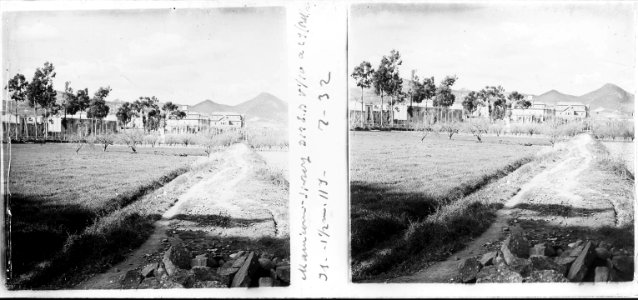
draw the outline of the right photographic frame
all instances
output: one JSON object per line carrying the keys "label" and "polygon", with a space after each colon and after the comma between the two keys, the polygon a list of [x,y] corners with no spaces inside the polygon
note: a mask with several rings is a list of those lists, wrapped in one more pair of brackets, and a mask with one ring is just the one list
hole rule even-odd
{"label": "right photographic frame", "polygon": [[634,207],[635,197],[634,94],[636,90],[636,25],[634,4],[625,2],[443,3],[355,4],[350,7],[348,22],[348,83],[351,277],[354,283],[537,283],[625,282],[634,280]]}

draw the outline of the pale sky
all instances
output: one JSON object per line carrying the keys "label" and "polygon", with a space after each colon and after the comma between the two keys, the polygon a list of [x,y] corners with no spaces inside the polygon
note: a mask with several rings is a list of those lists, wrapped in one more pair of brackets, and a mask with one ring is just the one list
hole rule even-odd
{"label": "pale sky", "polygon": [[524,93],[539,94],[555,89],[568,94],[581,95],[596,89],[606,83],[613,83],[635,94],[635,25],[631,3],[566,3],[506,4],[476,4],[366,5],[356,5],[351,8],[349,35],[349,67],[350,71],[363,60],[370,61],[375,69],[383,55],[388,55],[391,49],[399,50],[404,62],[400,70],[402,77],[409,78],[411,69],[416,69],[421,78],[425,76],[434,76],[437,83],[446,75],[456,74],[459,78],[454,88],[480,89],[487,85],[501,85],[508,91],[517,90]]}
{"label": "pale sky", "polygon": [[20,71],[30,81],[36,68],[49,61],[54,64],[57,74],[54,84],[56,89],[63,90],[65,81],[70,81],[73,89],[88,88],[91,95],[101,86],[111,85],[112,92],[108,100],[132,101],[141,96],[157,96],[162,102],[171,101],[182,104],[195,104],[206,99],[221,103],[233,105],[248,100],[262,92],[268,92],[285,101],[286,77],[286,55],[285,8],[250,8],[214,9],[182,9],[34,12],[13,12],[4,14],[4,47],[5,79]]}

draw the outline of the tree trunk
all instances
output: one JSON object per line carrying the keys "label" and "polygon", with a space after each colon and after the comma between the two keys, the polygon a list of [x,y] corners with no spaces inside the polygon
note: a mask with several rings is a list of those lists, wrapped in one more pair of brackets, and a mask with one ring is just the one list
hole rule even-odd
{"label": "tree trunk", "polygon": [[37,130],[37,112],[36,105],[38,104],[34,104],[34,124],[35,132],[34,130],[35,136],[36,141],[38,137]]}
{"label": "tree trunk", "polygon": [[15,110],[16,112],[15,117],[16,121],[15,126],[15,138],[17,141],[18,135],[18,108],[17,110],[18,106],[18,102],[16,101],[15,100],[16,105]]}
{"label": "tree trunk", "polygon": [[390,97],[390,126],[393,127],[394,125],[394,97],[392,94]]}
{"label": "tree trunk", "polygon": [[361,122],[361,126],[363,129],[364,125],[365,114],[364,103],[364,89],[362,86],[362,97],[361,95],[362,107]]}
{"label": "tree trunk", "polygon": [[383,117],[384,119],[383,112],[383,102],[384,104],[383,97],[383,91],[381,94],[381,106],[380,110],[381,114],[379,115],[381,116],[380,121],[380,127],[383,127]]}

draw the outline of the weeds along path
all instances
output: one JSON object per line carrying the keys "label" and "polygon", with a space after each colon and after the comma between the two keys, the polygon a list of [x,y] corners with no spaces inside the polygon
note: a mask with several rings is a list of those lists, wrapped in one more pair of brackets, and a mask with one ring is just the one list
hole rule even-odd
{"label": "weeds along path", "polygon": [[[212,247],[229,248],[230,240],[249,240],[287,238],[288,233],[287,222],[287,206],[283,203],[273,203],[261,198],[261,194],[254,191],[264,188],[265,183],[259,180],[260,171],[265,163],[257,155],[244,144],[237,144],[232,146],[223,153],[224,161],[221,167],[215,172],[204,178],[181,195],[176,203],[162,215],[161,219],[155,223],[155,229],[150,238],[124,261],[114,266],[109,270],[92,278],[76,287],[80,289],[99,289],[120,288],[119,280],[128,270],[143,267],[149,258],[161,256],[168,245],[165,240],[179,236],[187,245],[194,247]],[[215,244],[215,240],[224,242]],[[287,198],[287,194],[281,198]]]}
{"label": "weeds along path", "polygon": [[601,233],[608,228],[620,228],[633,222],[629,209],[633,198],[626,195],[609,195],[600,184],[607,179],[619,181],[617,178],[610,179],[596,176],[602,174],[594,162],[596,154],[592,152],[595,142],[591,136],[583,134],[557,146],[568,150],[561,160],[554,162],[523,185],[518,193],[504,203],[504,207],[498,211],[496,220],[483,234],[469,243],[465,249],[455,253],[446,260],[434,264],[414,274],[393,279],[392,282],[453,282],[459,261],[465,258],[479,257],[501,243],[508,233],[504,229],[510,226],[520,226],[530,233],[529,238],[533,244],[535,238],[542,240],[549,239],[560,243],[562,238],[571,241],[581,238],[585,239],[599,230]]}

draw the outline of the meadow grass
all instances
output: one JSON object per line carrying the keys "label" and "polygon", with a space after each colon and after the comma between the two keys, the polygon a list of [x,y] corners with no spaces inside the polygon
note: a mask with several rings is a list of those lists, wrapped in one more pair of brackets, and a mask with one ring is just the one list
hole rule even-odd
{"label": "meadow grass", "polygon": [[[549,144],[545,139],[485,136],[482,143],[477,143],[475,137],[468,135],[457,135],[451,140],[446,137],[433,135],[426,137],[421,144],[421,134],[413,132],[356,132],[351,135],[351,253],[353,261],[353,280],[362,279],[405,266],[408,257],[425,249],[435,252],[457,247],[464,237],[477,235],[491,223],[499,206],[496,202],[467,201],[472,194],[496,179],[506,176],[531,160],[535,153]],[[490,193],[488,197],[506,198],[511,196],[512,190],[500,189]],[[378,250],[385,248],[380,257]]]}
{"label": "meadow grass", "polygon": [[[74,144],[13,144],[12,149],[9,185],[11,193],[12,222],[12,262],[14,275],[20,276],[46,264],[88,228],[98,222],[101,218],[134,204],[139,198],[174,179],[181,174],[189,170],[189,166],[198,158],[199,151],[184,155],[186,150],[152,148],[140,149],[135,155],[123,146],[112,146],[104,153],[100,147],[86,147],[76,154]],[[117,219],[121,226],[110,227],[112,232],[98,236],[103,240],[112,239],[114,235],[131,235],[121,240],[139,241],[138,234],[144,235],[144,229],[148,230],[148,224],[140,221],[140,215],[127,215]],[[113,229],[117,228],[128,228],[126,233]],[[96,247],[103,244],[90,242]],[[107,251],[112,249],[107,248],[100,250]]]}

